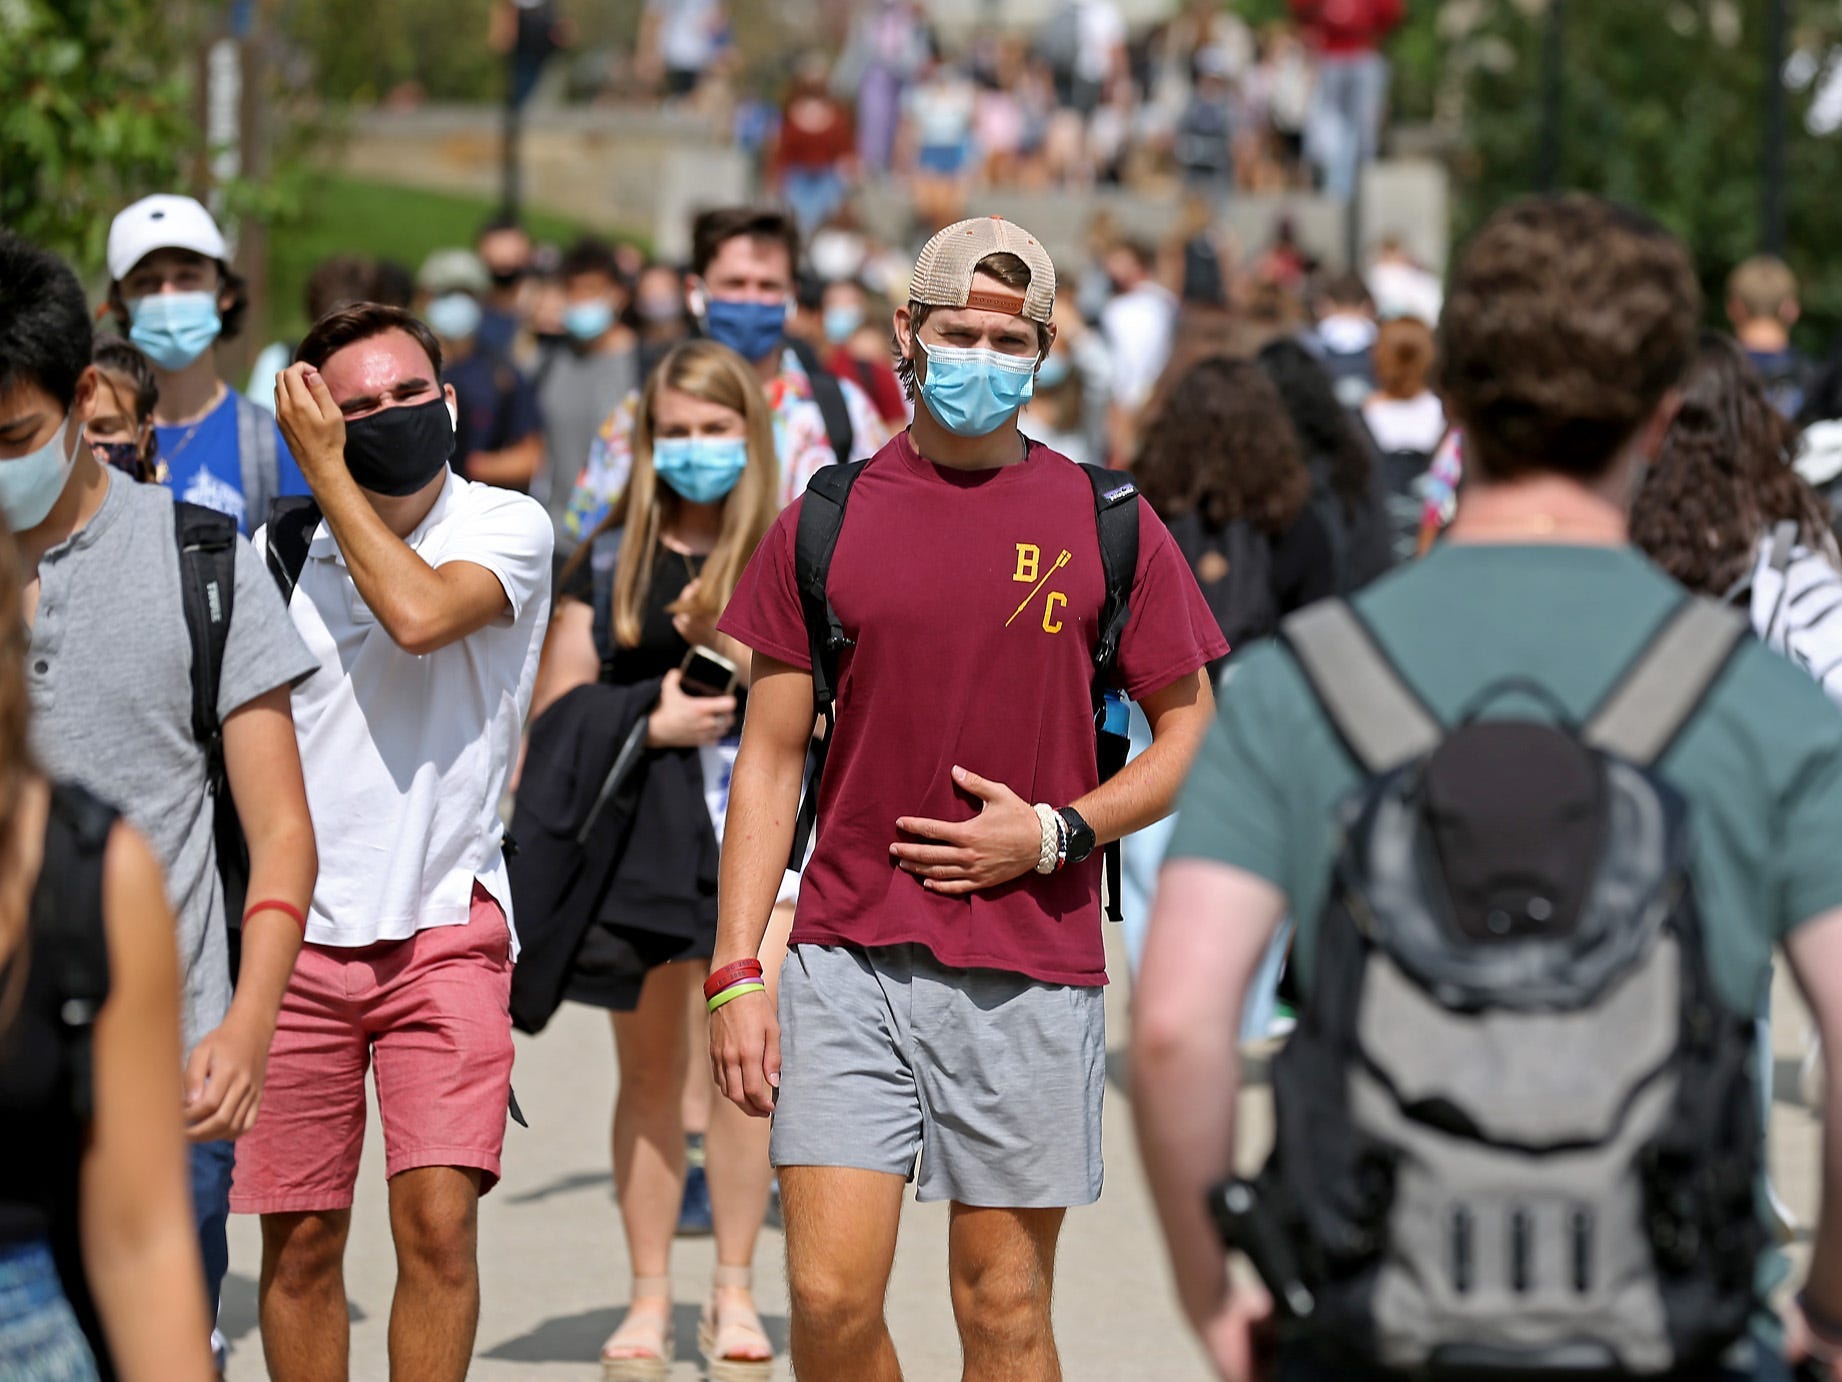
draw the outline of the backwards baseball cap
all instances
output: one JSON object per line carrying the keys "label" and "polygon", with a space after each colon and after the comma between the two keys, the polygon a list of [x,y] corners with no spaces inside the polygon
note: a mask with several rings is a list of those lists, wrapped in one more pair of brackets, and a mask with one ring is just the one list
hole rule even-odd
{"label": "backwards baseball cap", "polygon": [[[1019,314],[1043,324],[1052,321],[1056,282],[1053,262],[1039,241],[1022,228],[996,215],[964,220],[938,231],[923,247],[916,261],[908,292],[909,300],[928,306],[970,308]],[[1024,292],[973,288],[973,277],[980,261],[998,252],[1016,255],[1030,270],[1030,283]]]}
{"label": "backwards baseball cap", "polygon": [[159,249],[183,249],[220,262],[228,259],[227,243],[210,213],[196,199],[176,194],[154,194],[132,204],[113,218],[107,242],[106,261],[112,280],[120,281],[147,255]]}

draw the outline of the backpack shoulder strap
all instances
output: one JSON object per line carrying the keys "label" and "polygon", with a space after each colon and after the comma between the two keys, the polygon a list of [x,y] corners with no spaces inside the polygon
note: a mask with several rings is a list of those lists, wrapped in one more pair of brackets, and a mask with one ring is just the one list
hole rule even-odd
{"label": "backpack shoulder strap", "polygon": [[1097,534],[1106,589],[1099,624],[1099,638],[1093,654],[1094,670],[1093,698],[1097,710],[1108,687],[1129,616],[1138,557],[1139,533],[1138,490],[1130,475],[1098,465],[1083,464],[1094,493]]}
{"label": "backpack shoulder strap", "polygon": [[838,655],[852,644],[827,595],[829,571],[852,487],[868,463],[867,459],[820,468],[811,478],[802,500],[796,529],[794,553],[795,577],[808,637],[815,707],[827,730],[824,738],[815,741],[808,757],[805,786],[796,820],[790,868],[800,869],[816,822],[818,789],[834,728]]}
{"label": "backpack shoulder strap", "polygon": [[191,649],[192,733],[206,753],[208,778],[214,789],[222,783],[224,774],[222,732],[218,709],[219,691],[225,651],[234,606],[237,523],[227,515],[202,506],[176,500],[174,510],[181,580],[182,603]]}
{"label": "backpack shoulder strap", "polygon": [[236,400],[240,480],[246,505],[245,511],[251,532],[279,492],[279,460],[274,416],[239,393]]}
{"label": "backpack shoulder strap", "polygon": [[1311,690],[1351,754],[1368,774],[1375,775],[1432,751],[1445,735],[1440,723],[1416,692],[1403,680],[1368,627],[1345,600],[1331,598],[1294,613],[1281,622],[1279,636],[1303,672]]}
{"label": "backpack shoulder strap", "polygon": [[819,368],[810,374],[815,400],[822,414],[829,442],[838,464],[848,463],[851,459],[855,444],[854,428],[841,382],[837,377]]}
{"label": "backpack shoulder strap", "polygon": [[614,652],[613,622],[613,591],[624,541],[624,525],[604,529],[593,537],[588,557],[592,592],[592,637],[599,659],[605,669]]}
{"label": "backpack shoulder strap", "polygon": [[49,963],[59,1001],[58,1015],[69,1063],[72,1112],[86,1122],[94,1112],[93,1025],[111,987],[107,940],[102,910],[104,852],[118,813],[84,790],[71,784],[54,783],[47,821],[44,856],[32,902],[31,921],[34,944]]}
{"label": "backpack shoulder strap", "polygon": [[1693,596],[1684,599],[1670,614],[1639,655],[1587,720],[1582,737],[1593,747],[1647,768],[1659,761],[1701,705],[1750,628],[1746,615],[1726,605]]}
{"label": "backpack shoulder strap", "polygon": [[318,504],[311,496],[285,496],[274,501],[269,510],[266,540],[266,564],[281,593],[284,605],[290,601],[305,563],[312,538],[323,516]]}

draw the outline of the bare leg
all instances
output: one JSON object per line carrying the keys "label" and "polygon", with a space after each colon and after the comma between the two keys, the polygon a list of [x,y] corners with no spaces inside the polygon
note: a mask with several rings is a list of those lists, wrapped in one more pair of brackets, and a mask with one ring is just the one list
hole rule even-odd
{"label": "bare leg", "polygon": [[349,1371],[349,1322],[342,1263],[350,1225],[350,1209],[311,1213],[264,1214],[261,1218],[263,1249],[259,1286],[259,1317],[264,1355],[270,1377],[278,1382],[345,1382]]}
{"label": "bare leg", "polygon": [[[619,1207],[635,1280],[669,1277],[671,1244],[682,1199],[685,1164],[682,1100],[688,1058],[686,1016],[690,995],[700,987],[706,965],[693,961],[664,965],[648,973],[635,1011],[611,1015],[619,1068],[619,1087],[613,1120],[612,1159]],[[627,1315],[605,1350],[616,1358],[654,1351],[670,1317],[670,1296],[650,1295],[630,1301]]]}
{"label": "bare leg", "polygon": [[[766,1213],[773,1173],[768,1154],[770,1121],[748,1116],[729,1100],[718,1098],[712,1111],[706,1156],[716,1240],[716,1260],[719,1267],[750,1268],[757,1241]],[[792,904],[776,906],[759,953],[770,1002],[777,1002],[779,972],[786,956],[786,941],[794,918]],[[736,1321],[750,1332],[760,1329],[750,1288],[720,1285],[711,1292],[718,1325]],[[767,1358],[772,1352],[763,1333],[753,1344],[739,1344],[725,1355],[737,1358]],[[705,1085],[714,1090],[706,1049],[701,1068]]]}
{"label": "bare leg", "polygon": [[1053,1336],[1051,1306],[1056,1246],[1065,1213],[1063,1209],[1018,1210],[970,1207],[955,1202],[951,1208],[949,1258],[952,1298],[964,1353],[964,1382],[1060,1382],[1062,1375]]}
{"label": "bare leg", "polygon": [[787,1244],[793,1369],[800,1382],[901,1382],[901,1374],[884,1315],[884,1301],[893,1260],[905,1181],[901,1176],[851,1168],[787,1166],[780,1171]]}
{"label": "bare leg", "polygon": [[388,1345],[391,1377],[402,1382],[465,1382],[478,1324],[480,1295],[477,1254],[478,1206],[483,1173],[477,1169],[437,1166],[402,1171],[389,1182],[389,1210],[398,1266],[398,1279],[390,1316]]}

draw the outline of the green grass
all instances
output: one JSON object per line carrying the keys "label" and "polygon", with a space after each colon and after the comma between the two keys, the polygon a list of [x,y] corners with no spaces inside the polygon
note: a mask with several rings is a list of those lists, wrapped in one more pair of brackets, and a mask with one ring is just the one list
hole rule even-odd
{"label": "green grass", "polygon": [[[307,277],[322,259],[341,252],[395,260],[414,273],[429,253],[442,247],[471,246],[476,230],[497,208],[489,199],[388,185],[330,174],[314,179],[305,216],[274,228],[271,234],[266,339],[298,340],[307,328],[303,298]],[[524,220],[537,240],[565,244],[592,229],[576,221],[529,210]]]}

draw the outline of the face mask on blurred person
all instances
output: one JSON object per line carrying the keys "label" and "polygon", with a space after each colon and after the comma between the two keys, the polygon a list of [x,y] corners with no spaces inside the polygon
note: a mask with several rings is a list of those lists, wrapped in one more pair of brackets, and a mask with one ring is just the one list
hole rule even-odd
{"label": "face mask on blurred person", "polygon": [[750,362],[761,360],[776,350],[784,340],[787,311],[786,301],[766,302],[709,299],[705,305],[704,328],[710,338],[729,347]]}
{"label": "face mask on blurred person", "polygon": [[614,325],[614,311],[611,303],[604,298],[569,303],[563,313],[563,325],[569,336],[578,342],[586,343],[599,339]]}
{"label": "face mask on blurred person", "polygon": [[470,293],[457,292],[440,295],[429,302],[426,314],[428,325],[445,341],[458,342],[470,339],[475,335],[481,323],[483,311],[478,301]]}
{"label": "face mask on blurred person", "polygon": [[489,268],[489,275],[494,286],[500,289],[506,289],[517,285],[524,278],[525,271],[521,266],[510,268]]}
{"label": "face mask on blurred person", "polygon": [[855,306],[842,306],[825,310],[823,318],[823,328],[827,340],[834,344],[842,344],[849,340],[865,322],[865,314],[862,308]]}
{"label": "face mask on blurred person", "polygon": [[659,477],[680,496],[693,503],[713,503],[727,496],[739,480],[747,465],[747,444],[745,438],[722,438],[700,437],[659,439],[653,443],[653,465]]}
{"label": "face mask on blurred person", "polygon": [[0,462],[0,512],[15,534],[33,528],[45,519],[59,498],[69,477],[74,461],[65,444],[70,423],[68,415],[48,442],[28,455]]}
{"label": "face mask on blurred person", "polygon": [[1011,356],[985,347],[925,346],[917,337],[916,344],[927,362],[919,393],[932,416],[953,434],[969,438],[987,435],[996,430],[1032,397],[1036,356]]}
{"label": "face mask on blurred person", "polygon": [[649,323],[662,324],[679,320],[683,314],[683,300],[680,295],[666,295],[642,296],[637,299],[635,310],[641,319]]}
{"label": "face mask on blurred person", "polygon": [[392,407],[346,422],[345,460],[355,482],[362,488],[386,497],[401,497],[416,493],[431,481],[447,463],[455,446],[455,415],[445,399],[439,395],[425,403]]}
{"label": "face mask on blurred person", "polygon": [[1036,383],[1046,389],[1057,388],[1068,380],[1073,370],[1067,356],[1051,353],[1043,361],[1036,374]]}
{"label": "face mask on blurred person", "polygon": [[174,373],[187,367],[208,350],[221,332],[221,320],[214,292],[164,292],[145,296],[128,303],[131,322],[130,338],[158,367]]}

